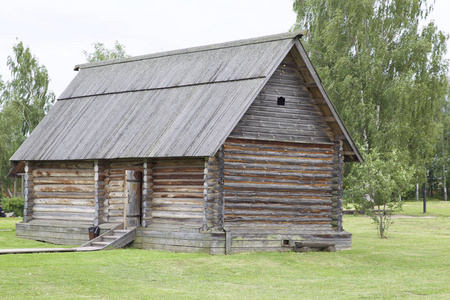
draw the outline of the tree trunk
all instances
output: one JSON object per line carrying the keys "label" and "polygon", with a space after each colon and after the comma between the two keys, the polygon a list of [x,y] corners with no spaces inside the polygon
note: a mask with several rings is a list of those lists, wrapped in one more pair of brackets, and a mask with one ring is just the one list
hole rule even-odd
{"label": "tree trunk", "polygon": [[423,213],[426,213],[426,183],[424,183],[423,186]]}
{"label": "tree trunk", "polygon": [[419,201],[419,183],[416,183],[416,201]]}
{"label": "tree trunk", "polygon": [[447,195],[446,178],[446,172],[445,163],[443,163],[443,184],[442,182],[443,188],[443,199],[444,201],[448,201]]}

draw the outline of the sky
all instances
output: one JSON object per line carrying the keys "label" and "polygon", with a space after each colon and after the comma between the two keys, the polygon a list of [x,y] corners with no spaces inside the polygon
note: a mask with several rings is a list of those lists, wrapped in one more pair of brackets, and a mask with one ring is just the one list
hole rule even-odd
{"label": "sky", "polygon": [[[9,71],[6,64],[7,57],[13,54],[12,47],[21,40],[38,59],[40,64],[47,68],[51,82],[49,89],[59,96],[75,76],[74,66],[86,62],[83,51],[93,52],[93,44],[99,42],[104,43],[107,48],[113,48],[115,41],[125,46],[126,53],[133,56],[224,42],[287,32],[295,22],[296,17],[292,9],[292,0],[129,0],[82,0],[72,1],[50,0],[0,0],[0,74],[4,81],[9,79]],[[442,31],[450,34],[450,0],[436,0],[435,9],[431,17]]]}

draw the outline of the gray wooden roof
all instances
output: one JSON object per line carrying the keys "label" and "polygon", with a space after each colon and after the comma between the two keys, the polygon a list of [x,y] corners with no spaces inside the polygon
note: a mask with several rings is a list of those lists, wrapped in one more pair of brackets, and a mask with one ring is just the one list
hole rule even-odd
{"label": "gray wooden roof", "polygon": [[79,65],[74,68],[80,71],[60,97],[55,105],[13,156],[10,161],[35,160],[73,160],[160,157],[205,156],[214,155],[241,118],[282,60],[297,42],[301,32],[284,34],[143,56]]}

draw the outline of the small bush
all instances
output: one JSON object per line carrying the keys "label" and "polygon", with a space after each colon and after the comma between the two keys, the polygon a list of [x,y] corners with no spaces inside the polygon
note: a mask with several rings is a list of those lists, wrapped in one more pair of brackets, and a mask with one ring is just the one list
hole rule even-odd
{"label": "small bush", "polygon": [[3,210],[7,213],[14,212],[15,216],[22,217],[23,217],[24,207],[24,199],[19,197],[15,197],[17,198],[5,198],[1,199],[2,206]]}

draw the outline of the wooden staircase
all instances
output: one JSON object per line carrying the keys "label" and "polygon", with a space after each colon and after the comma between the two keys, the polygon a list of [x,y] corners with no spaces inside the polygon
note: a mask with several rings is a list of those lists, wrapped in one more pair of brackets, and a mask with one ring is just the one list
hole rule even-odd
{"label": "wooden staircase", "polygon": [[80,247],[76,248],[76,252],[91,251],[95,251],[102,250],[108,248],[121,248],[134,241],[135,237],[136,227],[129,229],[123,229],[123,224],[120,224],[97,237],[84,244]]}

